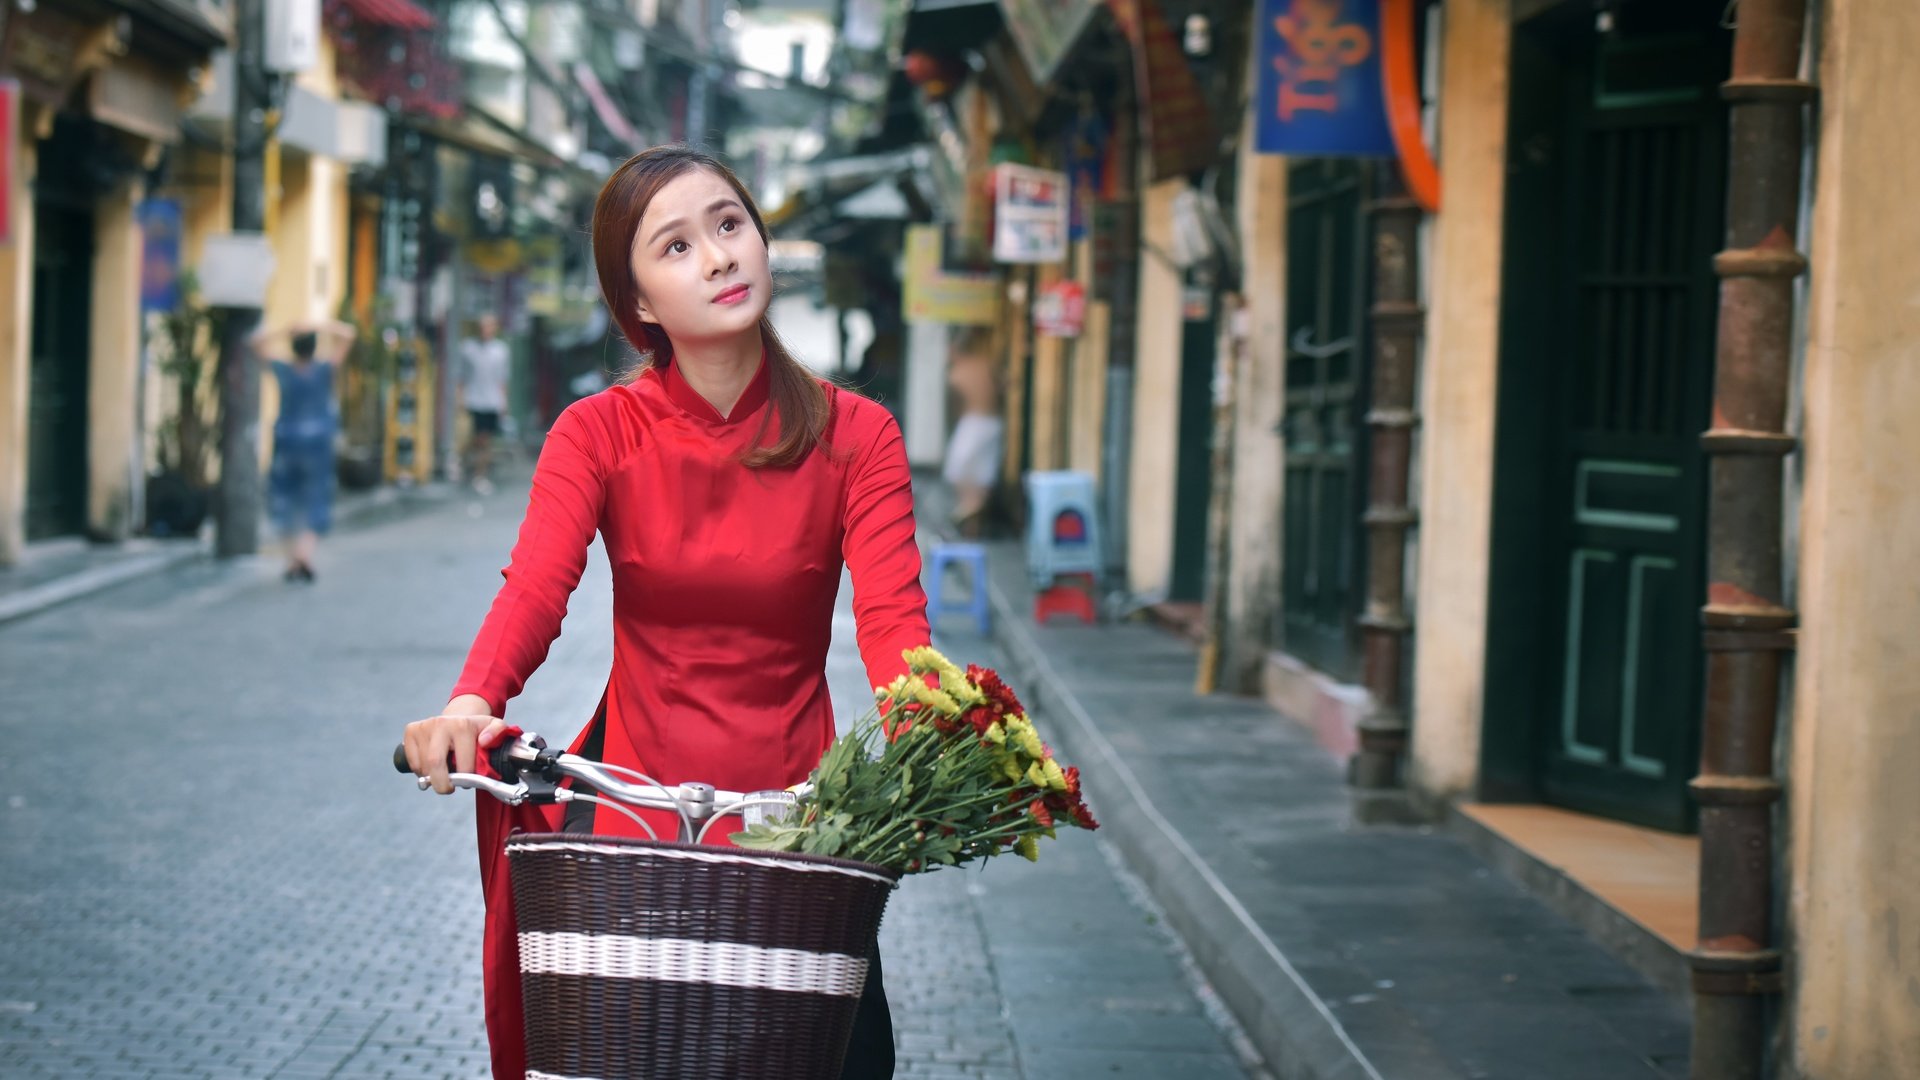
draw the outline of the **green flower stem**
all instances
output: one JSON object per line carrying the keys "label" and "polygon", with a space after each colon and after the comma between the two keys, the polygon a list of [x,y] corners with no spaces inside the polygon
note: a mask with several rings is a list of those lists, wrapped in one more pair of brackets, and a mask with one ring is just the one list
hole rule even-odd
{"label": "green flower stem", "polygon": [[884,854],[903,839],[911,836],[925,825],[917,825],[916,821],[940,824],[953,824],[952,814],[977,806],[1005,800],[1008,792],[1002,790],[990,792],[943,806],[906,814],[890,826],[850,846],[849,852],[876,852]]}

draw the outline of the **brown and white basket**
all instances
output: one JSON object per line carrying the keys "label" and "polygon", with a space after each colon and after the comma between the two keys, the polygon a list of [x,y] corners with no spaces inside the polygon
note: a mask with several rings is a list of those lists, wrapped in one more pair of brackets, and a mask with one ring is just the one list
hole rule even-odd
{"label": "brown and white basket", "polygon": [[507,843],[518,923],[529,1080],[673,1078],[677,1080],[834,1080],[838,1077],[884,909],[899,875],[878,866],[830,858],[577,834],[522,834]]}

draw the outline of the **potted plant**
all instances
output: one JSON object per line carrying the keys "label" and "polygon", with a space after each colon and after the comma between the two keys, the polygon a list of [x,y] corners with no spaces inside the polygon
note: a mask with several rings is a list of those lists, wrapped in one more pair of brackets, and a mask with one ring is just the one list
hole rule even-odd
{"label": "potted plant", "polygon": [[190,271],[181,275],[177,305],[158,316],[153,344],[157,366],[172,392],[172,406],[156,430],[156,472],[148,477],[146,487],[147,531],[154,536],[190,536],[196,534],[210,511],[210,470],[218,450],[220,411],[216,364],[224,314],[199,302],[196,279]]}

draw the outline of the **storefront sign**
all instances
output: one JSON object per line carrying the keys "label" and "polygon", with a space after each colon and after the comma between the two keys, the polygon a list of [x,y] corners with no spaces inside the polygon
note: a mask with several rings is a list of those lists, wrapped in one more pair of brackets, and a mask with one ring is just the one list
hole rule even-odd
{"label": "storefront sign", "polygon": [[1009,163],[995,166],[995,213],[993,258],[1002,263],[1040,264],[1064,261],[1067,255],[1069,186],[1066,174]]}
{"label": "storefront sign", "polygon": [[1262,0],[1256,148],[1261,153],[1319,156],[1393,156],[1395,145],[1387,114],[1382,64],[1380,0]]}
{"label": "storefront sign", "polygon": [[960,272],[944,268],[944,239],[942,226],[921,224],[907,227],[902,316],[909,322],[985,326],[992,325],[999,318],[1000,284],[997,274]]}
{"label": "storefront sign", "polygon": [[81,46],[91,27],[77,19],[43,4],[28,10],[13,10],[5,20],[4,55],[0,55],[0,70],[18,78],[27,98],[57,108],[64,104],[73,87],[84,73],[79,66]]}
{"label": "storefront sign", "polygon": [[1085,289],[1078,281],[1066,280],[1049,286],[1041,291],[1033,306],[1033,323],[1035,332],[1045,336],[1065,338],[1079,337],[1084,327],[1086,304]]}
{"label": "storefront sign", "polygon": [[143,241],[141,272],[141,308],[143,312],[168,312],[179,306],[180,243],[182,230],[181,207],[176,199],[148,199],[139,204],[138,215]]}
{"label": "storefront sign", "polygon": [[1050,82],[1102,4],[1099,0],[998,0],[1009,34],[1017,45],[1037,84],[1044,87]]}

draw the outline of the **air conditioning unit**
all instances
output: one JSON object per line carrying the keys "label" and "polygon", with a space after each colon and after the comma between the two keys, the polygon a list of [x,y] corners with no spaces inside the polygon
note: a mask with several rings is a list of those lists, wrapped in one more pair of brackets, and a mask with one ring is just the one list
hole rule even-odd
{"label": "air conditioning unit", "polygon": [[271,0],[265,7],[264,42],[264,66],[269,71],[282,74],[291,74],[306,71],[319,63],[321,24],[321,0]]}

